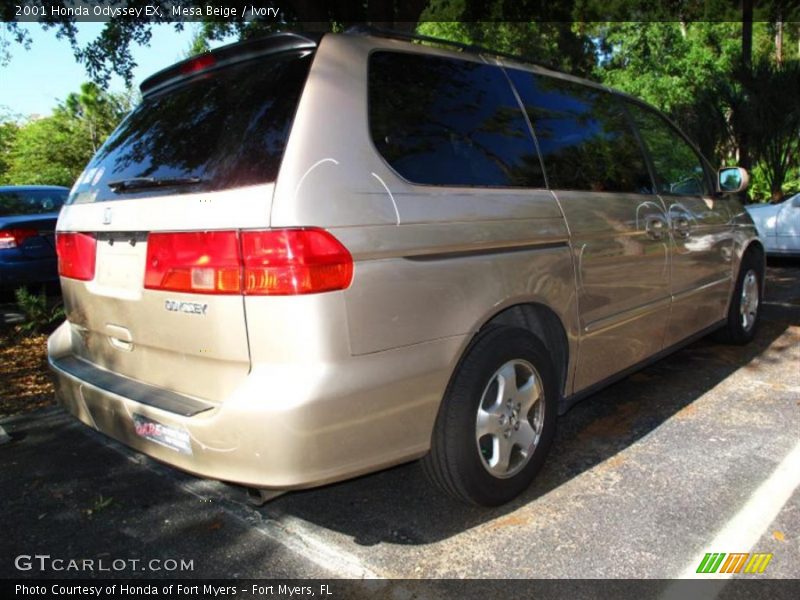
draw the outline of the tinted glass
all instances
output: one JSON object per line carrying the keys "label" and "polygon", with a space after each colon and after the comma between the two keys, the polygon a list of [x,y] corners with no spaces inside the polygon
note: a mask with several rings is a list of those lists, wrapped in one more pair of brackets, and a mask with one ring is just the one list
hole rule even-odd
{"label": "tinted glass", "polygon": [[654,168],[658,193],[693,195],[700,195],[708,193],[708,184],[699,156],[680,134],[664,119],[656,113],[633,102],[627,102],[629,111],[651,156]]}
{"label": "tinted glass", "polygon": [[29,215],[52,213],[58,212],[68,196],[68,190],[22,190],[0,191],[0,216]]}
{"label": "tinted glass", "polygon": [[[217,190],[274,181],[277,175],[291,124],[312,57],[293,54],[250,61],[214,70],[144,100],[118,128],[101,148],[88,166],[70,201],[79,203],[140,195]],[[130,190],[115,194],[108,186],[109,182],[149,177],[160,179],[200,178],[203,183],[166,189],[162,188]]]}
{"label": "tinted glass", "polygon": [[550,187],[558,189],[622,192],[652,193],[652,185],[643,154],[621,104],[615,96],[601,90],[567,81],[510,69],[509,74],[521,97],[536,134]]}
{"label": "tinted glass", "polygon": [[369,67],[369,119],[372,138],[379,152],[400,175],[415,183],[441,185],[504,186],[545,187],[540,163],[530,131],[507,79],[499,68],[483,64],[408,53],[377,52],[371,56]]}

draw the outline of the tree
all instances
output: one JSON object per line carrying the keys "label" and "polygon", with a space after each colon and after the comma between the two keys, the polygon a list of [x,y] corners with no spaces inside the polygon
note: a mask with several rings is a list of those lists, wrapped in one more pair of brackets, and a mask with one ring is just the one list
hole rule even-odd
{"label": "tree", "polygon": [[14,145],[18,133],[19,127],[15,121],[7,118],[0,122],[0,184],[7,183],[8,171],[10,167],[11,155],[11,151]]}
{"label": "tree", "polygon": [[[296,29],[323,31],[339,30],[350,25],[371,22],[381,26],[412,29],[430,0],[408,0],[395,4],[394,0],[364,0],[360,3],[349,0],[296,0],[288,5],[278,2],[270,2],[260,5],[279,9],[281,18],[244,16],[238,10],[236,16],[225,20],[208,15],[207,8],[232,5],[221,0],[183,0],[180,4],[181,8],[199,10],[204,15],[203,30],[208,40],[223,39],[231,35],[245,40],[279,30]],[[68,16],[50,16],[42,20],[42,26],[69,42],[77,61],[85,66],[89,79],[105,88],[113,74],[119,75],[129,86],[133,80],[133,70],[136,64],[132,51],[136,45],[148,45],[151,39],[153,22],[172,23],[176,30],[183,30],[185,24],[181,21],[173,22],[172,7],[177,3],[164,0],[128,0],[124,6],[134,9],[159,8],[163,17],[151,20],[137,20],[122,16],[110,18],[97,38],[84,46],[79,45],[75,18]],[[1,27],[5,29],[11,41],[0,35],[0,65],[9,60],[11,44],[29,47],[32,39],[15,21],[15,3],[0,0]],[[52,4],[65,5],[60,2]]]}
{"label": "tree", "polygon": [[205,28],[201,25],[200,27],[196,28],[189,46],[184,52],[184,58],[189,58],[193,56],[205,53],[210,51],[209,37]]}
{"label": "tree", "polygon": [[594,45],[588,33],[568,22],[470,22],[448,21],[428,21],[420,24],[417,28],[417,33],[470,45],[482,46],[496,51],[529,57],[537,63],[580,76],[592,76],[595,62]]}
{"label": "tree", "polygon": [[46,184],[71,186],[99,147],[116,127],[130,107],[127,97],[104,92],[91,82],[81,85],[81,92],[70,94],[64,102],[54,110],[51,116],[29,121],[19,127],[8,152],[8,168],[4,178],[10,183],[19,185],[28,184]]}
{"label": "tree", "polygon": [[785,61],[777,65],[768,60],[761,60],[753,68],[748,91],[749,101],[744,107],[744,127],[751,133],[750,141],[754,159],[760,161],[764,176],[768,184],[772,202],[783,200],[783,186],[792,168],[797,166],[800,156],[800,105],[797,100],[800,96],[800,60]]}
{"label": "tree", "polygon": [[86,82],[81,85],[79,93],[72,93],[68,95],[63,105],[69,116],[80,121],[85,129],[90,140],[93,152],[96,152],[102,142],[114,129],[131,107],[126,97],[120,95],[106,93],[95,84],[91,82]]}
{"label": "tree", "polygon": [[20,128],[10,154],[11,158],[7,178],[10,183],[18,185],[31,184],[46,184],[70,186],[82,171],[93,152],[90,139],[81,133],[78,122],[61,109],[51,116],[31,121]]}

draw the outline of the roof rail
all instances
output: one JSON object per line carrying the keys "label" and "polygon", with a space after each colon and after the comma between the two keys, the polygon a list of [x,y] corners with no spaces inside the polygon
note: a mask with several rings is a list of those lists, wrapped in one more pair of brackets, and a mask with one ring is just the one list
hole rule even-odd
{"label": "roof rail", "polygon": [[348,34],[355,34],[370,35],[405,41],[412,41],[443,45],[455,48],[465,52],[476,54],[483,54],[510,59],[546,68],[553,71],[563,72],[563,70],[551,64],[524,56],[494,50],[474,44],[466,44],[440,38],[365,25],[355,25],[344,31]]}

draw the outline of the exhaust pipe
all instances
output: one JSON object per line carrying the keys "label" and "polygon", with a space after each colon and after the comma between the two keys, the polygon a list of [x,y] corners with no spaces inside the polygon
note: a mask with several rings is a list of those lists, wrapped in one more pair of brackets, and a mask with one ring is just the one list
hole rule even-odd
{"label": "exhaust pipe", "polygon": [[259,507],[276,498],[285,494],[287,492],[283,490],[277,490],[253,488],[247,488],[248,498],[248,504]]}

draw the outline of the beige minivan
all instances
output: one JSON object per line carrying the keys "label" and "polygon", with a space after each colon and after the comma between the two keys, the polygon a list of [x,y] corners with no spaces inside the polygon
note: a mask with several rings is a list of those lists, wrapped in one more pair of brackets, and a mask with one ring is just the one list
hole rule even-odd
{"label": "beige minivan", "polygon": [[553,439],[557,418],[578,400],[688,342],[715,330],[730,342],[745,343],[754,336],[764,278],[764,250],[736,194],[747,185],[746,172],[733,167],[714,173],[689,140],[656,110],[632,97],[510,57],[410,36],[357,33],[316,36],[285,33],[221,48],[163,70],[142,83],[143,101],[100,149],[74,187],[57,223],[57,248],[67,320],[48,341],[60,404],[84,423],[156,459],[195,474],[258,489],[260,496],[337,481],[420,458],[433,481],[456,498],[485,506],[506,502],[524,490],[540,468]]}

